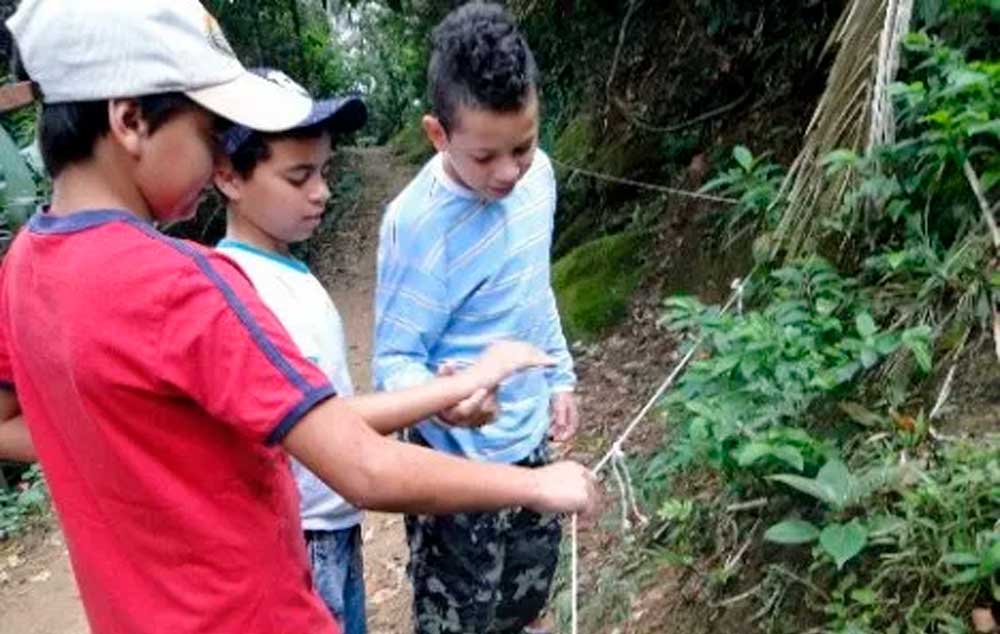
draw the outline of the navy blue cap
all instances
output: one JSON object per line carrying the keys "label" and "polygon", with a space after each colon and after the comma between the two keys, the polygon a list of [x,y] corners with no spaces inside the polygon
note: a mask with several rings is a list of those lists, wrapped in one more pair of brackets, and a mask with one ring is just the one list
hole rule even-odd
{"label": "navy blue cap", "polygon": [[[296,124],[277,133],[285,132],[326,123],[331,134],[349,134],[361,128],[367,122],[367,108],[361,98],[355,95],[349,95],[313,101],[313,107],[307,116]],[[227,155],[233,155],[250,137],[255,130],[239,124],[234,124],[221,132],[220,139],[223,152]],[[251,72],[288,89],[308,96],[308,92],[303,87],[279,70],[267,68],[253,68]]]}

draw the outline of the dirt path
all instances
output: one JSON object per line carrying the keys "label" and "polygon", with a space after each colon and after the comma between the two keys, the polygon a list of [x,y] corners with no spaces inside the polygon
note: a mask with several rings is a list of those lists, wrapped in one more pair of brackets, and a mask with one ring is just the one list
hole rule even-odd
{"label": "dirt path", "polygon": [[[362,392],[371,390],[370,366],[377,242],[379,222],[384,205],[404,187],[416,169],[400,165],[386,148],[369,148],[350,152],[345,158],[362,176],[362,193],[357,205],[339,220],[330,239],[321,240],[311,256],[314,271],[331,293],[344,321],[352,376],[357,390]],[[401,634],[410,631],[410,588],[404,572],[408,556],[401,518],[397,516],[369,513],[364,526],[366,587],[368,598],[368,634]]]}
{"label": "dirt path", "polygon": [[[369,391],[372,312],[378,221],[384,204],[404,186],[414,170],[398,166],[390,153],[382,147],[351,152],[345,157],[349,165],[362,174],[362,193],[357,205],[338,222],[332,237],[313,249],[312,259],[316,274],[331,291],[345,322],[352,376],[359,391]],[[88,629],[61,535],[54,529],[36,531],[22,539],[0,544],[0,634],[88,634]],[[401,634],[409,631],[409,585],[404,575],[407,556],[401,521],[397,516],[369,514],[364,525],[369,634]]]}

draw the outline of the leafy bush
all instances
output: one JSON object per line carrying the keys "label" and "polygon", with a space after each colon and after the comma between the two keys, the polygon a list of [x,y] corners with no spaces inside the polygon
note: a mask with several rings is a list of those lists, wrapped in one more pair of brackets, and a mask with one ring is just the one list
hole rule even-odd
{"label": "leafy bush", "polygon": [[783,176],[783,169],[778,165],[767,160],[767,155],[754,157],[745,146],[736,146],[732,152],[734,165],[708,182],[701,188],[700,192],[716,192],[722,195],[736,198],[738,203],[723,213],[723,222],[731,241],[747,230],[760,230],[773,228],[778,218],[775,205]]}
{"label": "leafy bush", "polygon": [[20,481],[16,486],[9,488],[0,488],[0,540],[18,533],[26,527],[31,518],[46,510],[48,506],[48,494],[40,469],[37,464],[30,467],[21,477]]}
{"label": "leafy bush", "polygon": [[926,371],[931,359],[927,347],[927,329],[921,328],[903,332],[879,329],[870,315],[867,300],[854,281],[840,276],[830,264],[816,257],[772,272],[757,293],[770,299],[759,308],[742,314],[722,315],[716,307],[706,307],[691,297],[667,299],[664,323],[675,329],[692,331],[702,343],[705,357],[693,362],[664,403],[669,419],[683,430],[682,438],[670,440],[685,460],[706,459],[710,465],[730,475],[774,473],[779,467],[814,473],[830,454],[830,446],[809,434],[802,422],[809,408],[821,397],[843,394],[849,384],[903,344],[916,352]]}

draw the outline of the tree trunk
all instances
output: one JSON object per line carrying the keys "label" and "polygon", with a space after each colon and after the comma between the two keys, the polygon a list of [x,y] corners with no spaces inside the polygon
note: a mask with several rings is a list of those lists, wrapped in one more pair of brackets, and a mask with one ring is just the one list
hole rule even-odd
{"label": "tree trunk", "polygon": [[295,36],[295,47],[298,59],[300,74],[300,81],[304,84],[308,84],[309,78],[309,69],[307,68],[302,46],[302,29],[300,12],[299,11],[298,0],[289,0],[289,7],[293,23],[293,27]]}

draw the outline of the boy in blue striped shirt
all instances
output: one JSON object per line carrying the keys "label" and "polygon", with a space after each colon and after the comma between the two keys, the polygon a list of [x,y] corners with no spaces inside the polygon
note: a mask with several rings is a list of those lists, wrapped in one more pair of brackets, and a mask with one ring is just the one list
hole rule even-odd
{"label": "boy in blue striped shirt", "polygon": [[[471,399],[406,432],[410,442],[480,461],[536,466],[549,462],[548,437],[564,442],[576,432],[577,414],[573,391],[576,381],[550,283],[550,251],[556,195],[553,169],[547,156],[537,148],[539,114],[538,71],[531,52],[510,16],[499,5],[473,2],[450,13],[435,30],[428,85],[433,112],[423,119],[424,128],[438,153],[389,206],[381,229],[379,249],[374,372],[378,389],[393,390],[416,386],[473,360],[491,340],[520,339],[537,345],[559,361],[555,368],[524,373],[502,384],[498,391],[499,417],[482,427],[468,428],[468,423],[489,413],[491,403]],[[562,532],[557,518],[520,509],[499,512],[433,516],[406,516],[416,631],[420,634],[451,632],[519,632],[535,629],[547,599]]]}

